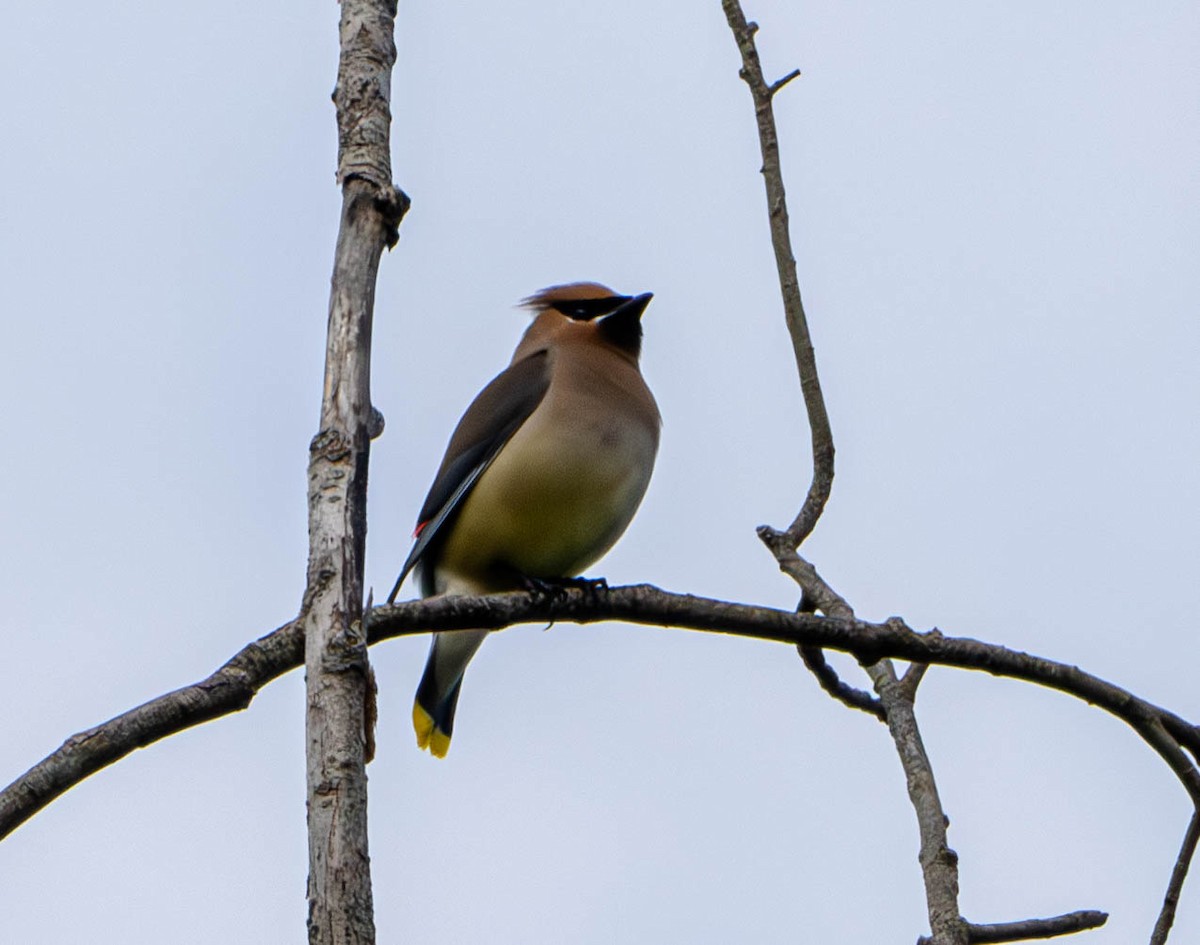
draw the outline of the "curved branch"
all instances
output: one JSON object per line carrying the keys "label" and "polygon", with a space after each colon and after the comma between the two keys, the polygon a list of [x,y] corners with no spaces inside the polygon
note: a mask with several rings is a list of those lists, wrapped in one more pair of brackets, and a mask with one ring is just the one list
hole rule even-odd
{"label": "curved branch", "polygon": [[64,744],[0,792],[0,839],[54,800],[96,772],[136,750],[201,723],[247,708],[261,687],[301,664],[304,656],[304,633],[300,617],[246,646],[206,679],[157,697],[110,720],[68,738]]}
{"label": "curved branch", "polygon": [[722,0],[722,5],[740,52],[743,65],[739,74],[746,83],[753,97],[758,128],[771,234],[786,320],[792,343],[810,428],[813,459],[813,476],[803,505],[790,526],[783,533],[764,525],[758,532],[778,558],[783,551],[794,551],[811,533],[821,515],[830,494],[834,473],[834,443],[816,366],[814,351],[803,306],[790,238],[789,221],[779,153],[777,132],[771,102],[775,94],[800,73],[796,69],[772,85],[766,82],[753,38],[758,26],[746,20],[738,0]]}
{"label": "curved branch", "polygon": [[[791,250],[787,210],[772,103],[775,95],[801,73],[796,69],[771,84],[765,81],[754,38],[759,26],[745,19],[739,0],[721,0],[742,59],[741,78],[746,82],[754,102],[772,240],[789,333],[791,337],[812,437],[813,476],[801,510],[786,531],[760,525],[758,535],[772,553],[781,569],[801,587],[801,613],[820,611],[829,617],[855,623],[852,609],[796,550],[816,526],[830,493],[834,471],[834,447]],[[1097,911],[988,927],[968,923],[959,916],[957,858],[946,842],[946,820],[913,711],[916,693],[930,660],[914,660],[902,680],[882,650],[870,659],[862,649],[856,651],[875,685],[879,700],[842,682],[825,660],[819,645],[801,642],[798,651],[825,691],[850,707],[869,712],[886,721],[901,759],[921,832],[921,856],[931,928],[935,945],[1048,937],[1102,925],[1106,917]],[[1200,832],[1200,776],[1196,769],[1196,729],[1190,723],[1129,696],[1127,701],[1105,683],[1070,667],[1047,663],[1039,668],[1050,674],[1034,681],[1070,692],[1123,718],[1162,756],[1187,789],[1197,808],[1174,870],[1152,943],[1165,942],[1178,894]],[[1102,683],[1103,698],[1098,698],[1094,683]]]}
{"label": "curved branch", "polygon": [[887,721],[886,712],[880,700],[864,691],[845,683],[828,663],[821,648],[801,645],[798,650],[805,665],[815,677],[822,688],[834,698],[849,707],[863,711],[883,722]]}
{"label": "curved branch", "polygon": [[[617,620],[644,625],[708,631],[787,644],[827,647],[852,654],[862,662],[873,663],[888,657],[976,670],[1046,686],[1095,705],[1129,724],[1163,755],[1193,798],[1200,798],[1200,776],[1180,748],[1200,757],[1200,730],[1185,719],[1077,667],[968,638],[916,632],[897,617],[881,623],[800,613],[667,592],[647,584],[599,591],[564,589],[561,599],[547,600],[524,593],[419,600],[375,608],[368,616],[369,643],[431,631],[476,628],[500,629],[517,623],[557,621],[584,623]],[[207,679],[162,696],[72,738],[0,793],[0,838],[71,787],[134,750],[192,726],[245,708],[260,688],[303,662],[303,636],[298,619],[247,646]]]}

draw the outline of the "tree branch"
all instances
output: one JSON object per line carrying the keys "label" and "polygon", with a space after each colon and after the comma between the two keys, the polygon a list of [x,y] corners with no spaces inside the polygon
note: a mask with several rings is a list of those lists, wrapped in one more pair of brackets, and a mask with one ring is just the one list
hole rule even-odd
{"label": "tree branch", "polygon": [[882,703],[888,727],[905,772],[908,793],[918,821],[920,841],[919,862],[922,869],[927,902],[927,910],[934,945],[968,945],[968,926],[959,913],[958,855],[948,846],[947,833],[948,821],[943,809],[930,762],[916,720],[913,701],[896,675],[892,661],[884,659],[866,667]]}
{"label": "tree branch", "polygon": [[[908,667],[900,681],[902,691],[908,701],[915,703],[917,691],[928,669],[928,664],[914,663]],[[932,632],[939,632],[936,627]]]}
{"label": "tree branch", "polygon": [[[1050,918],[1024,920],[1010,923],[990,924],[967,923],[968,942],[972,945],[983,945],[987,943],[998,943],[1050,938],[1101,927],[1107,922],[1108,914],[1093,910],[1083,910]],[[921,937],[916,945],[932,945],[931,938]]]}
{"label": "tree branch", "polygon": [[140,748],[199,724],[245,709],[264,685],[302,664],[304,647],[301,617],[249,644],[206,679],[158,697],[97,726],[69,737],[62,746],[0,792],[0,839],[56,798],[99,770]]}
{"label": "tree branch", "polygon": [[801,556],[782,539],[784,533],[778,532],[768,526],[758,526],[757,533],[774,555],[781,571],[791,577],[801,588],[803,597],[810,611],[815,610],[831,616],[853,619],[854,609],[822,578],[813,565]]}
{"label": "tree branch", "polygon": [[309,550],[303,626],[305,637],[307,800],[309,853],[308,938],[310,945],[374,945],[375,933],[368,847],[366,762],[373,688],[363,616],[363,599],[368,461],[371,437],[383,426],[370,398],[370,358],[375,287],[381,253],[396,242],[399,221],[407,207],[407,198],[392,186],[389,148],[391,71],[397,56],[393,37],[396,0],[341,0],[339,67],[334,95],[338,132],[338,175],[343,201],[331,281],[324,380],[319,431],[311,443],[308,476]]}
{"label": "tree branch", "polygon": [[[649,585],[636,585],[599,592],[565,588],[560,599],[542,599],[525,593],[418,600],[374,608],[367,616],[367,638],[372,645],[392,638],[434,631],[474,628],[500,629],[518,623],[623,621],[652,627],[699,630],[786,644],[824,647],[846,652],[869,664],[886,657],[980,671],[1046,686],[1088,702],[1131,725],[1140,735],[1153,725],[1162,733],[1155,750],[1200,753],[1200,731],[1190,722],[1080,668],[974,639],[913,631],[899,617],[880,623],[830,617],[666,592]],[[0,792],[0,838],[71,787],[134,750],[202,722],[244,709],[262,686],[301,664],[305,646],[299,617],[242,649],[208,678],[155,699],[67,740],[62,746]],[[1181,752],[1171,765],[1190,793],[1200,794],[1200,779]]]}
{"label": "tree branch", "polygon": [[782,549],[793,553],[812,531],[821,515],[830,493],[834,474],[834,444],[815,361],[815,356],[803,306],[790,238],[788,214],[778,146],[778,139],[771,101],[777,91],[799,74],[797,69],[771,87],[765,80],[753,38],[758,26],[747,21],[738,0],[722,0],[722,5],[742,58],[741,78],[746,82],[753,98],[759,137],[771,235],[786,321],[792,343],[810,428],[813,459],[813,476],[801,510],[788,528],[781,533],[767,526],[760,527],[759,534],[779,559]]}
{"label": "tree branch", "polygon": [[[853,618],[851,608],[796,551],[818,522],[829,496],[834,475],[834,447],[791,248],[787,207],[772,102],[776,93],[800,74],[796,69],[769,86],[765,80],[754,40],[758,25],[746,21],[738,0],[722,0],[727,20],[737,43],[743,64],[739,74],[749,87],[755,106],[771,234],[787,325],[793,346],[811,432],[813,475],[800,513],[784,532],[761,525],[757,534],[768,545],[780,568],[800,584],[802,601],[832,617]],[[935,945],[966,945],[966,925],[958,911],[957,857],[946,843],[946,824],[931,766],[921,739],[914,712],[914,698],[921,674],[914,675],[909,686],[900,684],[890,661],[871,662],[866,668],[880,697],[878,704],[839,681],[824,662],[815,660],[816,648],[800,648],[801,656],[827,691],[851,707],[872,711],[886,720],[905,771],[909,795],[917,814],[921,839],[920,860],[924,876],[929,919]]]}
{"label": "tree branch", "polygon": [[834,698],[851,708],[860,710],[872,715],[882,722],[887,722],[887,717],[883,705],[877,698],[842,681],[836,672],[828,663],[821,648],[801,645],[798,649],[805,666],[813,673],[821,687]]}
{"label": "tree branch", "polygon": [[1200,808],[1197,808],[1193,813],[1173,869],[1163,903],[1150,940],[1150,945],[1165,945],[1174,921],[1175,913],[1184,881],[1186,877],[1200,837]]}

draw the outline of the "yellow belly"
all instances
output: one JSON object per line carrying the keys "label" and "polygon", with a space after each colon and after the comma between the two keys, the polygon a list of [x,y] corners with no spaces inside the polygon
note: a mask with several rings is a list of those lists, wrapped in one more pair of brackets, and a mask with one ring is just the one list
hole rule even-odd
{"label": "yellow belly", "polygon": [[516,575],[547,578],[576,576],[599,559],[615,542],[629,524],[647,486],[656,443],[641,429],[580,428],[569,424],[554,424],[551,436],[544,425],[527,423],[512,439],[480,479],[464,503],[438,559],[437,572],[451,571],[490,591],[514,588]]}

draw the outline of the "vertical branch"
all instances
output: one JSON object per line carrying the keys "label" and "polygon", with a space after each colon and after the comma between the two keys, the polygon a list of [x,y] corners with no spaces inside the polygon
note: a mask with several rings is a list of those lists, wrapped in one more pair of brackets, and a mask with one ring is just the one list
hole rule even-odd
{"label": "vertical branch", "polygon": [[923,874],[932,945],[967,945],[970,940],[968,925],[961,917],[958,902],[959,885],[956,853],[948,846],[947,835],[948,822],[943,810],[930,762],[924,747],[914,710],[915,686],[905,686],[905,680],[898,679],[891,660],[882,660],[866,667],[884,709],[887,724],[905,773],[908,793],[917,818],[920,841],[919,861]]}
{"label": "vertical branch", "polygon": [[370,683],[362,607],[369,441],[382,430],[381,418],[371,408],[369,378],[371,330],[376,276],[383,247],[392,245],[408,200],[392,186],[390,164],[390,73],[395,60],[393,0],[342,0],[339,69],[334,97],[338,129],[338,178],[344,194],[331,283],[324,382],[319,431],[311,444],[308,474],[309,553],[304,615],[307,704],[306,729],[309,851],[308,938],[313,945],[373,945],[375,938],[367,838],[367,802],[364,734]]}
{"label": "vertical branch", "polygon": [[1183,884],[1200,838],[1200,809],[1196,809],[1193,814],[1176,860],[1160,912],[1151,936],[1150,945],[1164,945],[1167,941],[1174,919]]}
{"label": "vertical branch", "polygon": [[758,533],[781,562],[784,555],[795,550],[808,536],[816,525],[830,494],[834,473],[834,445],[799,287],[795,261],[791,246],[788,214],[772,102],[776,93],[799,74],[798,69],[770,85],[765,80],[754,41],[758,24],[747,22],[738,0],[722,0],[723,9],[740,51],[743,64],[739,74],[746,83],[753,97],[763,163],[761,168],[766,191],[771,235],[787,325],[792,342],[811,434],[813,476],[801,510],[785,532],[763,526]]}
{"label": "vertical branch", "polygon": [[[813,475],[801,509],[786,531],[760,525],[758,533],[780,565],[801,587],[800,610],[819,610],[832,617],[852,618],[853,610],[797,551],[818,522],[829,496],[834,474],[834,445],[802,301],[790,238],[788,214],[772,102],[778,91],[800,74],[796,69],[773,83],[766,82],[754,40],[758,25],[747,21],[738,0],[722,0],[723,9],[742,58],[740,75],[749,88],[754,103],[773,246],[783,302],[811,432]],[[892,662],[884,659],[866,667],[879,696],[878,704],[840,682],[815,648],[800,648],[802,658],[830,693],[844,702],[885,718],[905,772],[909,794],[918,818],[921,840],[920,861],[923,871],[933,945],[968,945],[968,924],[959,916],[957,857],[946,843],[946,821],[915,717],[914,702],[918,673],[907,686],[897,678]]]}

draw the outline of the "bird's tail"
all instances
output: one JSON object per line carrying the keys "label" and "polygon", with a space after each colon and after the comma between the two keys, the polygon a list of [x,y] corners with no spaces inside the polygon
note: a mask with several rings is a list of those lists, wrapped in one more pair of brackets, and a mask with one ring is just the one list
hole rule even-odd
{"label": "bird's tail", "polygon": [[487,635],[487,630],[463,630],[435,634],[423,676],[417,690],[413,708],[413,723],[419,749],[428,749],[435,757],[445,757],[449,749],[457,703],[466,666]]}

